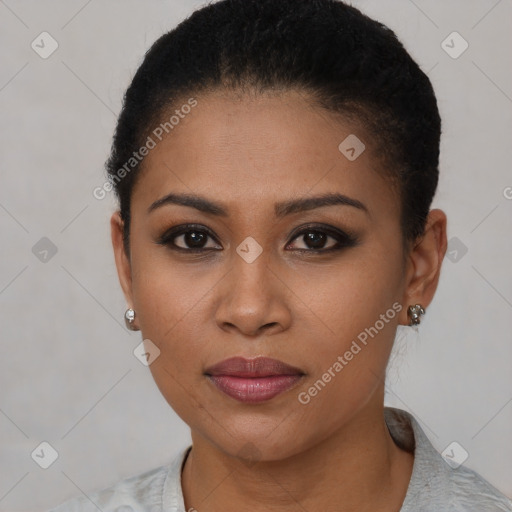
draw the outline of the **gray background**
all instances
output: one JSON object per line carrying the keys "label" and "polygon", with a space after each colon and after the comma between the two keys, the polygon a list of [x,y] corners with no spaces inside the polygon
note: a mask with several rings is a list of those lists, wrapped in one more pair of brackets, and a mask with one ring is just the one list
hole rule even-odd
{"label": "gray background", "polygon": [[[77,494],[109,486],[120,479],[166,463],[190,439],[188,429],[162,398],[148,371],[131,353],[141,340],[140,333],[129,333],[123,325],[124,301],[118,282],[111,249],[108,219],[116,206],[111,195],[99,202],[91,191],[104,183],[103,168],[123,93],[149,45],[204,2],[190,0],[154,1],[0,1],[0,107],[1,111],[0,192],[1,265],[0,270],[0,307],[2,351],[0,369],[0,511],[43,510]],[[510,0],[358,0],[353,4],[393,28],[434,83],[444,123],[439,190],[433,206],[446,210],[451,258],[445,260],[438,292],[418,332],[401,327],[389,372],[386,404],[412,411],[440,453],[455,440],[470,454],[465,464],[478,472],[504,493],[512,497],[512,348],[510,326],[512,299],[512,187],[511,162],[512,82],[510,61],[512,4]],[[34,462],[30,454],[44,440],[57,450],[59,457],[46,471]],[[49,32],[60,46],[51,56],[43,60],[30,46],[43,30]],[[455,60],[440,45],[455,30],[469,43],[469,48]],[[33,247],[45,236],[57,247],[56,255],[33,252]]]}

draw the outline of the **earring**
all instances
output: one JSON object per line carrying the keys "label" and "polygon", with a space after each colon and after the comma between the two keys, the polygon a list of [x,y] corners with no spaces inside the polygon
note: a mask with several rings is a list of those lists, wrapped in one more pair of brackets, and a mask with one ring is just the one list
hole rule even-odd
{"label": "earring", "polygon": [[410,321],[409,326],[419,325],[421,321],[420,316],[425,314],[425,310],[424,309],[420,304],[415,304],[417,305],[410,305],[407,312],[409,317],[410,317]]}
{"label": "earring", "polygon": [[140,330],[134,326],[135,315],[135,311],[133,309],[129,308],[126,311],[124,316],[125,320],[126,327],[130,330],[135,331]]}

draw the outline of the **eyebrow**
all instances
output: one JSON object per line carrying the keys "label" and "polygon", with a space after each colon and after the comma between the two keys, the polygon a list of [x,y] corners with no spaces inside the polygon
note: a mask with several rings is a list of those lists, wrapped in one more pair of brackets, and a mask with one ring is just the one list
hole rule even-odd
{"label": "eyebrow", "polygon": [[[360,201],[338,193],[329,193],[322,195],[289,200],[283,202],[275,203],[274,208],[275,216],[279,218],[295,213],[306,211],[327,206],[340,205],[353,207],[362,211],[369,215],[367,207]],[[202,212],[216,216],[225,217],[229,216],[227,208],[218,203],[197,195],[170,193],[151,204],[148,210],[148,214],[164,205],[173,204],[190,207],[194,208]]]}

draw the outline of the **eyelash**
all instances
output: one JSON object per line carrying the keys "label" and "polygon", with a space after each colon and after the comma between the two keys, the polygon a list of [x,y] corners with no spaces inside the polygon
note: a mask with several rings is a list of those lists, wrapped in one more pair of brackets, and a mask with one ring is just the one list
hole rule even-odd
{"label": "eyelash", "polygon": [[[337,251],[358,245],[359,241],[358,237],[353,234],[342,231],[331,227],[315,225],[300,226],[300,231],[292,233],[292,242],[298,238],[307,234],[313,233],[318,234],[324,234],[336,240],[336,245],[327,249],[294,249],[294,251],[311,254],[323,254]],[[204,226],[192,224],[173,227],[160,237],[156,243],[168,247],[172,250],[185,253],[199,254],[214,251],[219,251],[222,249],[202,248],[191,248],[185,249],[175,245],[175,239],[180,236],[189,233],[202,233],[213,239],[219,245],[220,245],[209,229]]]}

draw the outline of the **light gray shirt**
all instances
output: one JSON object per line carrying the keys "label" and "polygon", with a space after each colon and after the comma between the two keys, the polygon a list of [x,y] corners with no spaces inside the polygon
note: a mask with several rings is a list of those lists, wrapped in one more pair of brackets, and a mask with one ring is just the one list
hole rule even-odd
{"label": "light gray shirt", "polygon": [[[417,421],[409,412],[385,406],[384,411],[386,424],[396,444],[407,451],[414,452],[414,465],[408,489],[400,512],[496,512],[503,511],[512,512],[512,501],[506,497],[474,471],[457,463],[457,447],[448,450],[444,458],[436,451]],[[142,512],[186,512],[181,485],[181,471],[191,446],[182,449],[169,464],[121,481],[112,487],[68,501],[49,512]]]}

